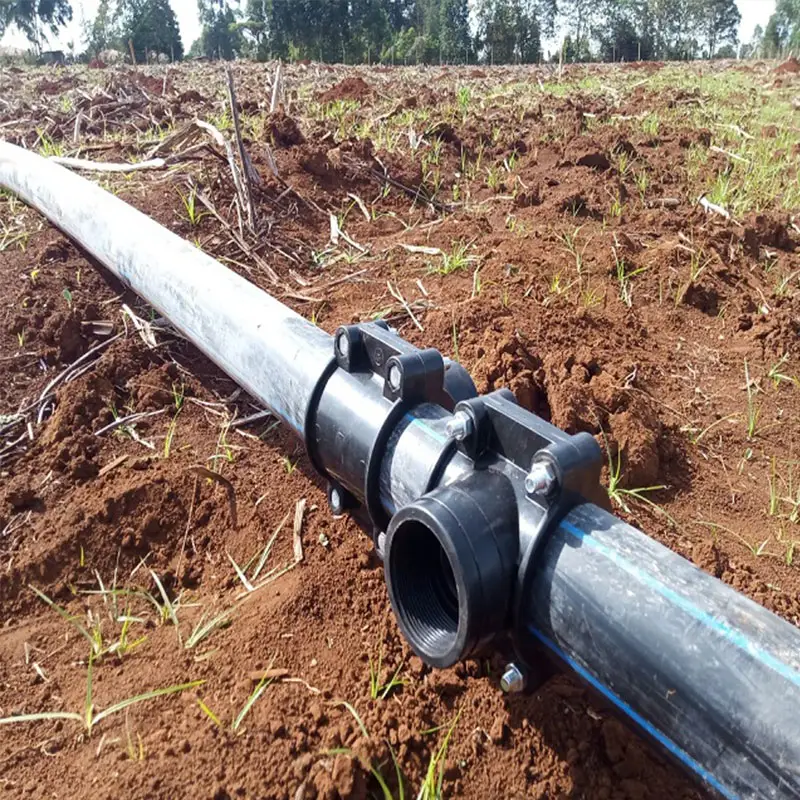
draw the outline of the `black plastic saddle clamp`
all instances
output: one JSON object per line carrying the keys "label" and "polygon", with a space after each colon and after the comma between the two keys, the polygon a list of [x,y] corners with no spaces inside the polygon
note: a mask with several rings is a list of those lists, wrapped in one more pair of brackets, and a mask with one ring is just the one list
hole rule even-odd
{"label": "black plastic saddle clamp", "polygon": [[[350,510],[364,527],[371,527],[376,547],[384,559],[390,599],[400,628],[414,651],[430,666],[443,667],[509,644],[517,660],[530,665],[537,662],[524,627],[523,602],[535,573],[535,554],[550,532],[575,505],[588,501],[607,507],[608,499],[600,484],[601,450],[590,433],[570,435],[520,406],[507,388],[479,397],[470,376],[458,363],[446,362],[436,349],[421,350],[402,339],[382,321],[340,327],[334,335],[335,363],[338,368],[383,379],[383,395],[392,405],[375,434],[358,485],[362,499],[331,479],[328,490],[329,505],[336,515]],[[391,435],[406,412],[422,403],[435,403],[454,413],[465,426],[461,436],[451,436],[428,480],[428,492],[390,516],[382,506],[379,491],[380,470]],[[442,472],[457,450],[472,463],[465,476],[441,485]],[[353,425],[358,424],[358,409],[353,409]]]}
{"label": "black plastic saddle clamp", "polygon": [[[374,432],[365,463],[352,463],[344,467],[351,484],[358,486],[360,497],[329,476],[328,501],[334,515],[350,511],[364,527],[370,527],[379,555],[383,555],[382,542],[391,517],[382,506],[379,487],[380,471],[389,440],[402,418],[409,410],[422,403],[433,403],[451,411],[459,400],[475,397],[477,392],[469,374],[457,363],[445,360],[436,349],[420,349],[402,339],[383,321],[339,327],[334,336],[334,364],[347,372],[375,376],[383,381],[382,396],[392,404]],[[455,447],[454,442],[441,457],[443,464]],[[431,487],[439,474],[435,468],[430,475]],[[353,424],[357,424],[359,409],[353,408]],[[358,513],[362,500],[366,517]]]}

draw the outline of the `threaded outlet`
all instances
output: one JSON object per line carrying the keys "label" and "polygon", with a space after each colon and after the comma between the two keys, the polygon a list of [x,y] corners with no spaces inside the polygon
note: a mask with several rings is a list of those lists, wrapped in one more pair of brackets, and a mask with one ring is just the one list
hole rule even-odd
{"label": "threaded outlet", "polygon": [[458,595],[454,573],[447,555],[434,532],[418,521],[408,521],[402,524],[396,533],[389,566],[396,610],[408,633],[410,641],[423,651],[432,655],[444,654],[452,650],[456,642],[459,623]]}
{"label": "threaded outlet", "polygon": [[402,508],[392,517],[387,533],[384,559],[389,595],[400,629],[414,651],[430,666],[443,669],[478,653],[500,633],[506,625],[518,548],[517,506],[513,488],[505,476],[482,471],[455,483],[440,487]]}

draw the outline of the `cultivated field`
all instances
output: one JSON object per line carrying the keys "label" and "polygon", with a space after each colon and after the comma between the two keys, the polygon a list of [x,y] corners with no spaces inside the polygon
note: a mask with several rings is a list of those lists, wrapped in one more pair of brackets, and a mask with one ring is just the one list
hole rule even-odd
{"label": "cultivated field", "polygon": [[[570,432],[592,431],[607,453],[606,481],[617,514],[796,625],[800,622],[800,87],[797,63],[760,63],[548,68],[286,68],[274,93],[275,65],[235,64],[232,69],[244,146],[254,167],[250,204],[245,183],[235,187],[224,142],[236,139],[223,66],[129,69],[0,70],[0,136],[46,154],[116,162],[166,158],[164,169],[88,175],[330,331],[341,324],[383,317],[415,344],[436,347],[469,368],[481,392],[508,385],[523,404]],[[297,442],[271,418],[247,419],[260,409],[143,304],[22,203],[4,193],[0,204],[0,715],[59,713],[0,727],[0,785],[9,797],[292,798],[378,797],[561,798],[698,798],[704,793],[591,699],[577,681],[563,675],[529,698],[507,698],[497,688],[501,662],[486,660],[432,673],[406,649],[389,611],[381,567],[367,538],[347,519],[331,519],[322,488]]]}

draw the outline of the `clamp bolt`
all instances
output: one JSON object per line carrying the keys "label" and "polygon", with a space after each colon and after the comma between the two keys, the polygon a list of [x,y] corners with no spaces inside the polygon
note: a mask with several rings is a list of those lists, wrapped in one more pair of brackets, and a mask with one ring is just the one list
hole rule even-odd
{"label": "clamp bolt", "polygon": [[329,500],[331,510],[334,516],[338,516],[342,514],[344,505],[342,496],[338,488],[333,487],[330,489]]}
{"label": "clamp bolt", "polygon": [[338,351],[342,357],[346,358],[349,354],[350,344],[349,338],[346,332],[341,332],[336,340],[336,346]]}
{"label": "clamp bolt", "polygon": [[500,683],[501,688],[504,693],[513,694],[522,692],[525,688],[527,680],[525,674],[522,669],[512,662],[505,667]]}
{"label": "clamp bolt", "polygon": [[525,491],[529,494],[537,494],[548,495],[556,488],[558,480],[557,475],[552,465],[546,462],[541,461],[533,464],[530,471],[525,478],[524,483]]}
{"label": "clamp bolt", "polygon": [[390,388],[394,391],[400,391],[402,379],[402,374],[399,366],[393,363],[390,367],[388,373],[388,381]]}
{"label": "clamp bolt", "polygon": [[472,434],[474,427],[474,423],[470,415],[465,411],[459,409],[446,424],[446,433],[449,438],[453,438],[457,441],[463,441]]}

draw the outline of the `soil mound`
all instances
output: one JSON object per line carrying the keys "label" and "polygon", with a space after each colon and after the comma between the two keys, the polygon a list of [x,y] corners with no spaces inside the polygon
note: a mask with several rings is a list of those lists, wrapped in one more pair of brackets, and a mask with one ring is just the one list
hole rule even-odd
{"label": "soil mound", "polygon": [[277,111],[270,116],[268,124],[268,128],[276,145],[280,147],[290,147],[303,144],[305,139],[297,123],[293,118],[281,111]]}
{"label": "soil mound", "polygon": [[320,95],[319,100],[325,103],[334,102],[338,100],[344,100],[363,101],[370,98],[373,93],[372,87],[368,84],[359,76],[354,76],[347,78],[336,84],[328,90]]}
{"label": "soil mound", "polygon": [[786,61],[776,67],[773,71],[776,74],[795,74],[800,72],[800,62],[793,56]]}

